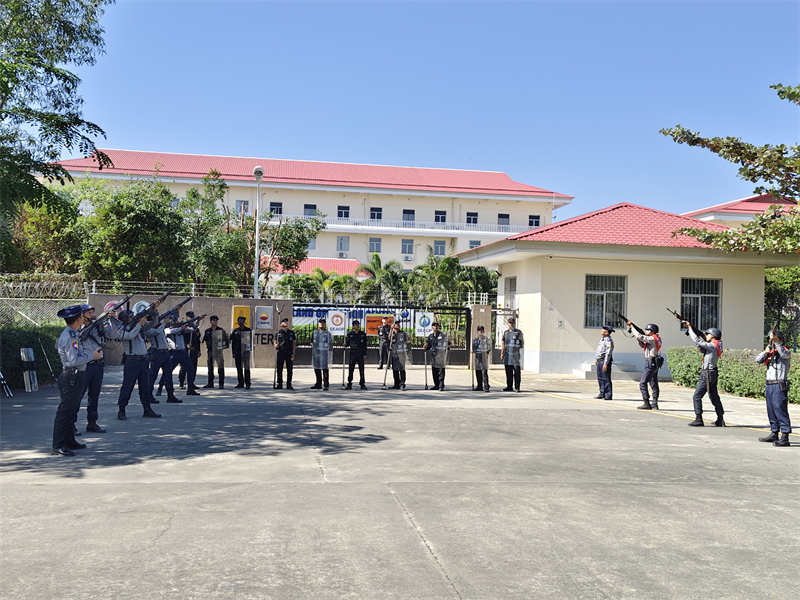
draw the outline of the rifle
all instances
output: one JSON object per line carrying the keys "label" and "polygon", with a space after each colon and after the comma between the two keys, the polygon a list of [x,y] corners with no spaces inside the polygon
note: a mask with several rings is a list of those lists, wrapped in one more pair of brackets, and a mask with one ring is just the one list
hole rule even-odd
{"label": "rifle", "polygon": [[149,304],[146,308],[136,314],[126,327],[126,331],[131,331],[140,320],[145,317],[150,318],[153,316],[153,310],[156,303],[162,302],[172,293],[172,289],[168,289],[164,294],[159,297],[153,302]]}
{"label": "rifle", "polygon": [[[630,334],[632,328],[637,331],[640,335],[645,335],[645,331],[633,323],[631,321],[631,328],[627,329]],[[627,325],[628,320],[625,316],[618,312],[617,311],[617,316],[621,319],[623,323]]]}
{"label": "rifle", "polygon": [[777,349],[777,339],[775,333],[779,326],[779,318],[775,324],[772,328],[768,337],[768,341],[772,353]]}
{"label": "rifle", "polygon": [[173,316],[177,317],[179,313],[180,308],[182,307],[193,299],[193,297],[188,297],[183,301],[174,306],[169,310],[163,314],[158,317],[158,323],[168,318]]}
{"label": "rifle", "polygon": [[80,340],[84,343],[92,331],[92,330],[98,327],[105,322],[111,312],[114,312],[118,310],[132,298],[136,294],[130,294],[110,309],[105,311],[81,331],[80,336]]}
{"label": "rifle", "polygon": [[[685,323],[689,323],[689,321],[677,312],[667,308],[667,310],[677,318],[681,323],[681,324]],[[698,337],[705,342],[705,334],[698,329],[693,325],[689,324],[691,325],[691,329],[695,334]],[[685,334],[688,336],[689,334],[688,329]]]}
{"label": "rifle", "polygon": [[197,321],[204,319],[207,315],[203,314],[173,325],[173,328],[176,328],[181,327],[185,325],[189,325]]}

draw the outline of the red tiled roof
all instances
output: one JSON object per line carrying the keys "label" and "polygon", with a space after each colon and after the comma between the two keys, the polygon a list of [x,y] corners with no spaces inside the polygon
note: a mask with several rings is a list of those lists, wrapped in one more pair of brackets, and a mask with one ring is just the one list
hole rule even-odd
{"label": "red tiled roof", "polygon": [[716,212],[724,212],[740,214],[756,214],[763,213],[772,205],[780,205],[797,206],[797,202],[790,199],[777,199],[768,194],[753,196],[681,214],[689,217]]}
{"label": "red tiled roof", "polygon": [[[356,275],[356,271],[360,263],[358,260],[350,259],[308,258],[300,263],[298,270],[293,273],[298,274],[309,274],[316,268],[320,268],[323,272],[328,273],[334,271],[339,275]],[[284,272],[279,265],[274,272],[280,273]]]}
{"label": "red tiled roof", "polygon": [[628,203],[623,203],[513,236],[507,239],[520,240],[597,244],[697,248],[708,248],[708,246],[690,237],[681,235],[677,239],[671,236],[672,232],[683,227],[694,227],[703,228],[713,231],[723,231],[730,228],[723,225],[708,223],[687,217],[648,208]]}
{"label": "red tiled roof", "polygon": [[[565,199],[573,199],[570,196],[516,182],[503,172],[495,172],[373,165],[215,156],[102,149],[113,161],[115,167],[103,169],[102,173],[125,175],[152,176],[157,164],[160,177],[201,179],[212,169],[218,170],[226,181],[254,181],[252,173],[254,167],[260,165],[266,171],[262,182],[288,184],[431,191],[440,192],[526,196]],[[90,157],[60,161],[62,165],[71,173],[99,172],[97,165]]]}

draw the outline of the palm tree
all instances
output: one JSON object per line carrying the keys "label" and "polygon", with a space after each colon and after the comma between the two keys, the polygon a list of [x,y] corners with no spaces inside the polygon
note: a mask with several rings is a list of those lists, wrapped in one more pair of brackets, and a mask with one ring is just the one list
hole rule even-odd
{"label": "palm tree", "polygon": [[399,261],[390,259],[384,266],[378,253],[373,253],[369,262],[360,264],[356,271],[356,275],[365,275],[369,278],[362,282],[362,297],[370,298],[375,303],[389,302],[400,303],[402,299],[402,294],[406,286],[406,276]]}

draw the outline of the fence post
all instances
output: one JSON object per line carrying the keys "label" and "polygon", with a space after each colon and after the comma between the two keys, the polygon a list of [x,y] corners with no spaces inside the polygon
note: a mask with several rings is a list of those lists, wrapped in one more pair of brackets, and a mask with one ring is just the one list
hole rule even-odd
{"label": "fence post", "polygon": [[196,291],[195,284],[196,283],[192,282],[192,292],[191,294],[193,297],[196,296]]}
{"label": "fence post", "polygon": [[94,279],[92,283],[92,293],[94,294],[98,293],[96,291],[96,279]]}

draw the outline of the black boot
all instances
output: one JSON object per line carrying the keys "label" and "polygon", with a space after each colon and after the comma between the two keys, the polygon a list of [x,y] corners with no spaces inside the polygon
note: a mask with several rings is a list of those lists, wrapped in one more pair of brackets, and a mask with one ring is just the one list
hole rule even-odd
{"label": "black boot", "polygon": [[770,443],[775,442],[779,440],[778,432],[771,432],[769,436],[766,437],[762,437],[758,438],[759,443],[760,442],[768,442]]}
{"label": "black boot", "polygon": [[146,418],[159,418],[162,416],[161,415],[152,410],[149,405],[148,405],[144,407],[144,412],[143,417]]}
{"label": "black boot", "polygon": [[639,409],[644,410],[652,410],[652,406],[649,401],[644,401],[644,403],[640,406],[636,407]]}
{"label": "black boot", "polygon": [[124,407],[120,407],[118,411],[118,415],[117,416],[118,420],[127,420],[126,411]]}
{"label": "black boot", "polygon": [[91,422],[87,424],[86,430],[87,432],[98,433],[105,433],[106,431],[107,430],[101,427],[95,422]]}
{"label": "black boot", "polygon": [[716,427],[725,427],[725,423],[722,415],[718,413],[717,418],[717,419],[714,423]]}
{"label": "black boot", "polygon": [[168,396],[167,403],[182,403],[182,400],[178,399],[174,394],[174,392],[169,392],[168,390]]}
{"label": "black boot", "polygon": [[696,419],[688,424],[689,426],[698,427],[704,426],[704,423],[702,419],[702,415],[696,415]]}
{"label": "black boot", "polygon": [[200,395],[195,389],[191,388],[187,391],[187,396],[200,396]]}
{"label": "black boot", "polygon": [[773,445],[775,446],[782,447],[786,447],[790,446],[789,438],[789,434],[787,433],[782,433],[781,436],[780,440],[776,441]]}

